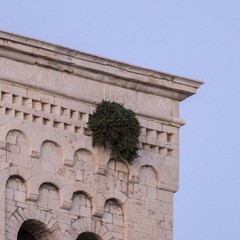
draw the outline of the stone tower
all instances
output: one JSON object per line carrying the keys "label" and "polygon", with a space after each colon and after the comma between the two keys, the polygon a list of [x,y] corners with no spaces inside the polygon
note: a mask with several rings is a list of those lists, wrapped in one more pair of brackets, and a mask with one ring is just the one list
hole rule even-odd
{"label": "stone tower", "polygon": [[[179,153],[179,129],[185,122],[179,118],[179,102],[195,93],[201,82],[195,81],[110,60],[83,53],[59,46],[3,32],[0,32],[0,217],[0,239],[5,240],[152,240],[173,240],[173,195],[178,189]],[[89,116],[94,110],[97,103],[104,99],[123,103],[125,107],[135,111],[142,127],[140,157],[131,165],[123,160],[113,160],[107,151],[93,147],[87,124]]]}

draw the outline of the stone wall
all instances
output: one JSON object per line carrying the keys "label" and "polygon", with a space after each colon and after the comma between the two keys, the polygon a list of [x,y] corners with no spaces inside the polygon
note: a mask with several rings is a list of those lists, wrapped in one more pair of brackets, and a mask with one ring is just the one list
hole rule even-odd
{"label": "stone wall", "polygon": [[[52,239],[75,240],[91,239],[110,240],[146,240],[169,240],[173,239],[173,194],[178,188],[179,129],[185,122],[179,118],[179,102],[194,93],[201,83],[191,80],[133,66],[86,54],[51,44],[6,33],[0,31],[0,179],[0,217],[0,239],[13,240],[48,240]],[[89,116],[102,99],[116,101],[135,111],[142,127],[139,157],[132,165],[121,159],[111,159],[108,150],[92,147],[90,132],[87,126]]]}

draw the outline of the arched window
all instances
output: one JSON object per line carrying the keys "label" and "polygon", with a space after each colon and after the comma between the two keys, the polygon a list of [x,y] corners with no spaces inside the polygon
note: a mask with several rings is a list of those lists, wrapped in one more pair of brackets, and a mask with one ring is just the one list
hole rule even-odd
{"label": "arched window", "polygon": [[83,232],[85,233],[81,233],[76,240],[102,240],[99,236],[94,233],[90,232]]}

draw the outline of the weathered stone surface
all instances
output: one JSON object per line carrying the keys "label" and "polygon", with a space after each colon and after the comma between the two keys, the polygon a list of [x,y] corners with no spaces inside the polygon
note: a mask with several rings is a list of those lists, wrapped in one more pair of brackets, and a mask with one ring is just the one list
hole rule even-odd
{"label": "weathered stone surface", "polygon": [[[179,118],[179,102],[195,93],[201,83],[196,81],[121,63],[86,54],[47,43],[3,32],[0,32],[0,214],[3,218],[0,222],[0,239],[16,240],[19,230],[37,239],[56,239],[73,240],[86,238],[90,239],[143,240],[172,240],[173,222],[173,194],[178,188],[179,129],[185,122]],[[90,114],[94,111],[96,103],[104,100],[116,101],[135,111],[142,127],[139,156],[132,165],[120,159],[110,159],[109,151],[99,148],[93,148],[87,125]]]}

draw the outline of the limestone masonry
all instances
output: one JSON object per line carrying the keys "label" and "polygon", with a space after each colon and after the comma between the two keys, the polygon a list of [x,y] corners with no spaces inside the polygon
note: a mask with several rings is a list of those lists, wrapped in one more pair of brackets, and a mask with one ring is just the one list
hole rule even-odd
{"label": "limestone masonry", "polygon": [[[146,69],[98,57],[44,42],[0,31],[0,217],[0,240],[151,240],[173,240],[173,194],[178,190],[179,176],[179,129],[185,122],[179,118],[179,102],[195,93],[201,82]],[[104,99],[123,103],[125,107],[135,111],[142,127],[140,157],[131,165],[124,161],[111,159],[108,151],[100,148],[93,148],[90,133],[87,124],[89,116],[94,110],[97,103]]]}

